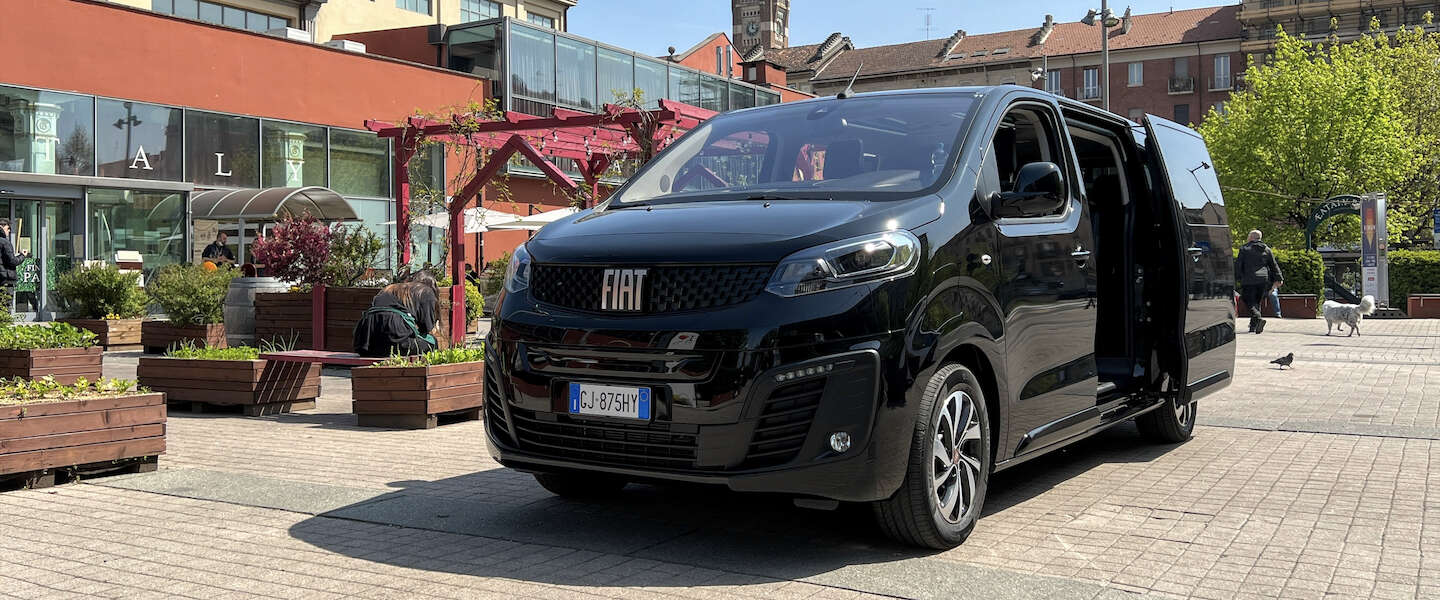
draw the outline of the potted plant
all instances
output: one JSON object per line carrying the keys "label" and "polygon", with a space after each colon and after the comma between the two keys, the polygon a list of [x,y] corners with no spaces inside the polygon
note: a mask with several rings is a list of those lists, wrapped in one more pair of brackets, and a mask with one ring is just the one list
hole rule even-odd
{"label": "potted plant", "polygon": [[166,392],[169,402],[190,402],[192,409],[203,409],[208,406],[240,406],[246,416],[255,416],[311,409],[320,393],[321,365],[317,363],[275,362],[259,359],[260,349],[244,346],[226,348],[200,347],[191,343],[170,349],[163,357],[140,357],[137,373],[140,383],[154,390]]}
{"label": "potted plant", "polygon": [[99,380],[102,372],[102,352],[100,347],[95,345],[97,336],[93,332],[62,323],[50,323],[42,325],[0,326],[0,378],[32,379],[50,377],[62,384],[74,383],[80,378]]}
{"label": "potted plant", "polygon": [[[269,274],[295,284],[290,293],[255,293],[256,335],[258,340],[295,339],[300,347],[349,352],[352,348],[354,326],[369,307],[379,287],[365,284],[374,282],[373,274],[385,243],[370,230],[362,226],[343,226],[327,227],[308,215],[300,217],[288,217],[273,229],[270,236],[255,243],[254,252],[257,261],[266,264]],[[325,312],[323,348],[316,348],[314,318],[318,309]]]}
{"label": "potted plant", "polygon": [[223,320],[224,305],[230,281],[239,274],[235,269],[218,269],[207,262],[208,266],[175,264],[164,267],[155,273],[148,282],[147,290],[151,299],[164,310],[169,320],[145,320],[142,325],[142,343],[147,353],[160,353],[173,346],[188,344],[204,347],[224,348],[226,344],[226,332]]}
{"label": "potted plant", "polygon": [[113,265],[93,265],[71,270],[60,275],[56,281],[56,290],[64,300],[70,317],[58,320],[95,333],[99,345],[106,349],[139,346],[141,342],[141,318],[146,309],[147,299],[143,289],[139,287],[140,271],[123,272]]}
{"label": "potted plant", "polygon": [[441,416],[454,417],[464,420],[478,419],[484,400],[484,348],[449,348],[436,350],[414,357],[391,357],[372,366],[352,369],[352,410],[356,415],[360,426],[424,429],[436,427]]}
{"label": "potted plant", "polygon": [[41,487],[55,483],[56,474],[90,473],[108,470],[151,471],[156,467],[156,457],[165,450],[166,409],[164,395],[134,388],[134,381],[79,378],[69,385],[47,377],[36,380],[10,379],[0,381],[0,478],[22,478],[25,487]]}

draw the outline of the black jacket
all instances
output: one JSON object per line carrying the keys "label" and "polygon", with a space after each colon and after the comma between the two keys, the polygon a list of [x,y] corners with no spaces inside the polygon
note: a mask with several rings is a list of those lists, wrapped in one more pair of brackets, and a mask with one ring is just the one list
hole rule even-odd
{"label": "black jacket", "polygon": [[7,285],[14,284],[17,280],[17,276],[16,269],[22,260],[15,254],[13,247],[7,236],[0,235],[0,285]]}
{"label": "black jacket", "polygon": [[1241,247],[1235,260],[1235,272],[1242,285],[1265,285],[1283,281],[1283,275],[1270,249],[1263,242],[1256,241],[1248,243]]}
{"label": "black jacket", "polygon": [[427,288],[419,292],[414,313],[406,310],[397,297],[390,293],[380,292],[372,302],[371,309],[358,322],[354,331],[354,351],[361,356],[383,358],[394,354],[415,355],[434,349],[433,345],[415,332],[401,316],[389,311],[375,311],[374,308],[390,308],[409,313],[414,320],[421,334],[429,334],[436,325],[438,300],[432,291]]}

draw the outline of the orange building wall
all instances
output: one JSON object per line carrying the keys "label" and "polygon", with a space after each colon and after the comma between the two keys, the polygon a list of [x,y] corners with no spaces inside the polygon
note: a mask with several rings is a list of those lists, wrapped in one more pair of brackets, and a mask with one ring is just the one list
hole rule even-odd
{"label": "orange building wall", "polygon": [[338,40],[350,40],[366,44],[366,52],[431,66],[440,66],[440,47],[429,43],[429,25],[414,27],[341,34],[333,37]]}
{"label": "orange building wall", "polygon": [[[742,76],[739,49],[735,48],[727,36],[722,34],[708,41],[702,46],[678,62],[683,65],[707,73],[716,74],[716,47],[731,46],[730,58],[731,64],[731,76],[738,79]],[[722,71],[717,75],[724,76],[722,63]]]}
{"label": "orange building wall", "polygon": [[0,56],[9,57],[0,68],[0,82],[359,129],[367,118],[396,119],[425,108],[451,105],[484,98],[483,81],[463,74],[185,20],[90,0],[3,0],[0,9]]}

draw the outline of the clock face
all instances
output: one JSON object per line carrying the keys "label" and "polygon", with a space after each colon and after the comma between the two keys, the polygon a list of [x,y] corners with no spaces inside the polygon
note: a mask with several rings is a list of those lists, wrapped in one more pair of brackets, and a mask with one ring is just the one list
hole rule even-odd
{"label": "clock face", "polygon": [[755,22],[752,22],[747,25],[746,29],[749,34],[754,35],[758,33],[759,29],[759,24]]}

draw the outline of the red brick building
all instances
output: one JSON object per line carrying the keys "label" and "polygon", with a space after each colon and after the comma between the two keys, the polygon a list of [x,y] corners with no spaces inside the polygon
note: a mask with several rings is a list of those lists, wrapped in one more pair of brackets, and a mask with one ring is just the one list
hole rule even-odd
{"label": "red brick building", "polygon": [[[766,50],[745,57],[768,61],[786,70],[789,87],[826,96],[841,91],[858,68],[857,91],[976,85],[1018,84],[1032,86],[1096,104],[1101,103],[1101,27],[1075,22],[1057,22],[1048,15],[1036,28],[972,35],[960,29],[948,38],[856,49],[839,31],[818,44]],[[1199,122],[1210,108],[1225,101],[1245,67],[1241,51],[1242,25],[1237,19],[1238,5],[1125,16],[1119,25],[1108,29],[1111,111],[1135,117],[1144,111],[1185,123]]]}

